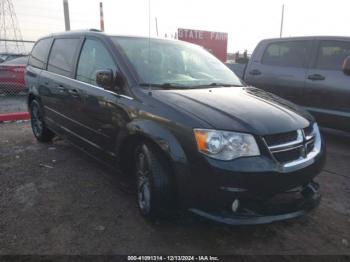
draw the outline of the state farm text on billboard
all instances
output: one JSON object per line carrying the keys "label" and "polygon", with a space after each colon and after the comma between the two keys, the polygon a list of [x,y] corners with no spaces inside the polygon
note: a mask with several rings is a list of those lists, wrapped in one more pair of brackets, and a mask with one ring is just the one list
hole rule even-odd
{"label": "state farm text on billboard", "polygon": [[199,45],[205,48],[222,61],[225,62],[227,58],[227,44],[228,34],[222,32],[204,31],[200,30],[186,29],[178,28],[178,39],[181,40]]}

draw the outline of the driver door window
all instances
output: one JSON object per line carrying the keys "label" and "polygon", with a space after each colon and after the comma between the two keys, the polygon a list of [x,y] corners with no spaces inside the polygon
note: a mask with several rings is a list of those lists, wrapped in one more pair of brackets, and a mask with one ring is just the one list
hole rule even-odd
{"label": "driver door window", "polygon": [[118,70],[111,56],[104,46],[100,41],[89,39],[87,39],[84,44],[83,48],[81,52],[78,64],[77,71],[76,79],[83,82],[97,86],[96,81],[96,71],[102,69],[111,69],[114,73]]}

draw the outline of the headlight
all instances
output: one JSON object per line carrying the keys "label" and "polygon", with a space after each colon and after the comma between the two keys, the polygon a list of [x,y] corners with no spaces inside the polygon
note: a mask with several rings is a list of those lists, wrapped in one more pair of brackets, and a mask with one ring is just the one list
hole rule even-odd
{"label": "headlight", "polygon": [[203,129],[194,129],[194,132],[197,144],[198,150],[202,153],[216,159],[223,160],[232,160],[240,157],[247,156],[256,156],[260,155],[260,152],[254,137],[249,134],[233,132],[222,131]]}

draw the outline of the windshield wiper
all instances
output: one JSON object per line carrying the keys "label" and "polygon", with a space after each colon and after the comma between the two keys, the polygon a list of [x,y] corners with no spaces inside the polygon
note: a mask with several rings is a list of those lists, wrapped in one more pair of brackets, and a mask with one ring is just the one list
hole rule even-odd
{"label": "windshield wiper", "polygon": [[243,85],[232,84],[224,83],[216,82],[212,82],[212,83],[204,85],[200,85],[200,87],[242,87]]}
{"label": "windshield wiper", "polygon": [[145,83],[143,82],[138,84],[141,86],[148,87],[155,87],[163,89],[171,90],[172,89],[194,89],[206,87],[241,87],[244,85],[229,84],[225,83],[213,82],[209,84],[201,85],[192,85],[188,86],[175,83],[172,83],[168,82],[160,84],[150,83]]}
{"label": "windshield wiper", "polygon": [[138,85],[146,87],[156,87],[164,89],[187,89],[191,87],[183,85],[182,85],[175,83],[164,83],[160,84],[150,83],[141,83]]}

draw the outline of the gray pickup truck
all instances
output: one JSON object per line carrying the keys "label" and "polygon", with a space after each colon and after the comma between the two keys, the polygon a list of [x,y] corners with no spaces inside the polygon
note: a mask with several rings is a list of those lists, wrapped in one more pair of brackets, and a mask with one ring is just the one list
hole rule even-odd
{"label": "gray pickup truck", "polygon": [[350,131],[350,37],[329,37],[301,37],[270,39],[264,40],[259,43],[255,49],[249,62],[243,69],[241,65],[228,65],[238,76],[248,84],[262,89],[275,94],[302,106],[313,114],[321,125],[334,128]]}

